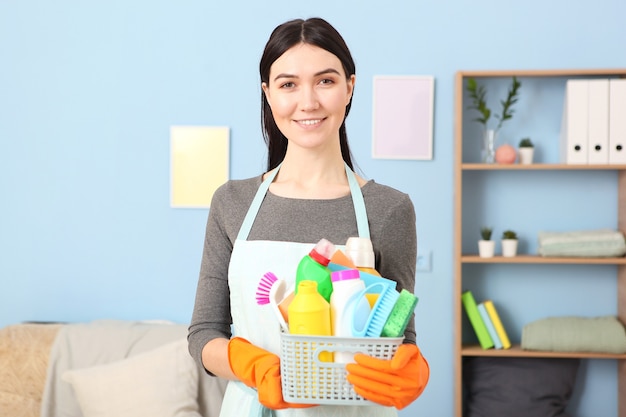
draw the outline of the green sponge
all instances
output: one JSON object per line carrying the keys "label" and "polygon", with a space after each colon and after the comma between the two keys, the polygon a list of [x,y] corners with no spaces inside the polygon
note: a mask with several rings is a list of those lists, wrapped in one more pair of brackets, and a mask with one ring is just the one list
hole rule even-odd
{"label": "green sponge", "polygon": [[381,336],[384,337],[402,337],[414,310],[415,310],[418,300],[419,299],[404,288],[400,293],[399,298],[395,304],[383,328]]}

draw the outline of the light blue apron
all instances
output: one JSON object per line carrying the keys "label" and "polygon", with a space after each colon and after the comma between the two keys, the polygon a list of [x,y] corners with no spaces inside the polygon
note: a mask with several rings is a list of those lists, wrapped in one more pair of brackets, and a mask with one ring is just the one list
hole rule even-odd
{"label": "light blue apron", "polygon": [[[247,239],[257,214],[266,194],[280,167],[278,167],[261,184],[244,220],[233,248],[229,269],[230,300],[234,334],[248,340],[254,344],[278,355],[280,351],[280,326],[269,305],[257,305],[255,296],[258,283],[264,273],[270,271],[287,282],[287,287],[294,284],[296,267],[300,260],[314,247],[315,243],[306,243],[267,241],[248,241]],[[394,408],[378,406],[322,406],[302,409],[270,410],[259,404],[256,391],[239,382],[231,382],[228,386],[221,409],[221,417],[247,416],[254,417],[393,417],[398,415]],[[355,175],[346,164],[346,171],[355,209],[359,236],[369,238],[369,230],[363,197]]]}

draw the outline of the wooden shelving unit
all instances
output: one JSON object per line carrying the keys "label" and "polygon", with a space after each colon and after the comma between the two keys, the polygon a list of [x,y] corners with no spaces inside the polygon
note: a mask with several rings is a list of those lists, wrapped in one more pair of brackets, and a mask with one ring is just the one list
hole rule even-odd
{"label": "wooden shelving unit", "polygon": [[556,163],[540,163],[529,165],[509,165],[476,163],[463,160],[463,114],[468,104],[463,102],[465,83],[466,78],[496,78],[517,76],[518,78],[531,77],[547,78],[554,77],[626,77],[626,69],[588,69],[582,70],[469,71],[460,71],[456,73],[455,86],[455,206],[454,212],[455,222],[454,234],[455,244],[454,269],[455,329],[455,417],[462,417],[463,405],[462,362],[464,357],[486,356],[497,357],[573,358],[594,359],[616,359],[618,364],[618,417],[626,417],[626,354],[605,354],[582,352],[547,352],[522,350],[518,344],[507,350],[481,349],[479,345],[463,345],[462,324],[464,312],[460,299],[463,288],[463,266],[470,264],[517,264],[546,265],[552,264],[617,265],[617,317],[626,324],[626,258],[562,258],[521,255],[511,258],[497,256],[493,258],[481,258],[475,253],[462,253],[463,187],[464,172],[483,171],[487,174],[491,171],[593,171],[603,170],[618,171],[618,229],[626,233],[626,165],[571,165]]}

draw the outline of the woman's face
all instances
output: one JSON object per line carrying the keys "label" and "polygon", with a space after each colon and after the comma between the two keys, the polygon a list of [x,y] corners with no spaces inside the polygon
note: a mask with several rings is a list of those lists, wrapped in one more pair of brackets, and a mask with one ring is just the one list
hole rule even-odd
{"label": "woman's face", "polygon": [[317,148],[327,146],[339,146],[339,129],[344,120],[346,108],[350,101],[355,81],[354,74],[347,78],[340,60],[333,54],[321,48],[307,44],[298,44],[288,50],[275,61],[270,68],[269,83],[263,83],[262,87],[272,111],[274,119],[279,129],[289,139],[289,146],[297,146],[307,148]]}

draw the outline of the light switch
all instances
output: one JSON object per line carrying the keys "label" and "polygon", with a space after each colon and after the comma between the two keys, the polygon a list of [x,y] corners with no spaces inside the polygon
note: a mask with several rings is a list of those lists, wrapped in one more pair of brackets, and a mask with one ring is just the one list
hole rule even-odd
{"label": "light switch", "polygon": [[430,272],[431,270],[432,251],[428,250],[426,250],[421,253],[418,253],[417,258],[416,267],[416,271],[421,272]]}

